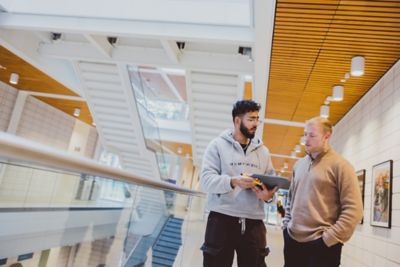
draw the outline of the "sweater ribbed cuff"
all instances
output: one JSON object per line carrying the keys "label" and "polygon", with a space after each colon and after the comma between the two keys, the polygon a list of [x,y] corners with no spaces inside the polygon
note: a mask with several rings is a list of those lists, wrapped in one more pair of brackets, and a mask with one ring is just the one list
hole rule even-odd
{"label": "sweater ribbed cuff", "polygon": [[224,177],[226,182],[225,183],[225,188],[226,192],[229,192],[235,189],[233,187],[232,189],[231,182],[232,178],[230,176],[226,176]]}
{"label": "sweater ribbed cuff", "polygon": [[322,238],[325,244],[329,247],[330,247],[338,243],[340,242],[334,237],[334,236],[329,233],[329,230],[328,230],[323,233]]}

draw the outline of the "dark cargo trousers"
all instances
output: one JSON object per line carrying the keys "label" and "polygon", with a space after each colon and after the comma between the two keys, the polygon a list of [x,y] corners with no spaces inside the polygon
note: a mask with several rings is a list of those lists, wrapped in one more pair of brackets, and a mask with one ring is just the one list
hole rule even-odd
{"label": "dark cargo trousers", "polygon": [[210,212],[207,223],[205,237],[205,241],[202,247],[203,255],[203,267],[231,267],[233,262],[234,253],[236,250],[238,267],[266,267],[265,260],[265,256],[267,256],[269,251],[266,247],[266,229],[262,220],[242,219],[215,212]]}

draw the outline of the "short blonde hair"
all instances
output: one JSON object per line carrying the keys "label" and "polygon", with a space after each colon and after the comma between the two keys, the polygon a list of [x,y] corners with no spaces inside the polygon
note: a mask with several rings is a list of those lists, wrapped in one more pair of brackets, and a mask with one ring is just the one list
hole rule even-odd
{"label": "short blonde hair", "polygon": [[333,128],[332,124],[327,118],[321,117],[317,116],[319,117],[314,117],[306,121],[306,125],[313,124],[317,124],[321,126],[324,133],[328,133],[332,134],[333,130]]}

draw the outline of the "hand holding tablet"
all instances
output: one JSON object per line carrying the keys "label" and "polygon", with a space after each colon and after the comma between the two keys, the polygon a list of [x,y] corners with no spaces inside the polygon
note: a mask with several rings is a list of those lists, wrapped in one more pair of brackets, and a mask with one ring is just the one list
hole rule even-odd
{"label": "hand holding tablet", "polygon": [[259,185],[262,183],[266,186],[268,190],[270,190],[277,186],[280,189],[289,189],[290,183],[291,182],[287,179],[283,177],[271,175],[254,174],[248,175],[254,179],[255,179],[254,183]]}

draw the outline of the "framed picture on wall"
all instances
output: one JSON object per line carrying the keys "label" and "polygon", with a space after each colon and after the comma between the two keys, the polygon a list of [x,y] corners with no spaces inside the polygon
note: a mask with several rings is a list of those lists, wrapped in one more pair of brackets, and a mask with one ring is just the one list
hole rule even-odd
{"label": "framed picture on wall", "polygon": [[[356,172],[356,173],[358,180],[359,185],[362,198],[362,203],[364,208],[364,204],[365,188],[365,169],[363,169]],[[360,222],[360,224],[363,224],[363,217]]]}
{"label": "framed picture on wall", "polygon": [[389,160],[373,166],[372,173],[372,178],[371,219],[371,225],[376,226],[388,228],[392,227],[391,226],[391,217],[392,195],[392,167],[393,161]]}

